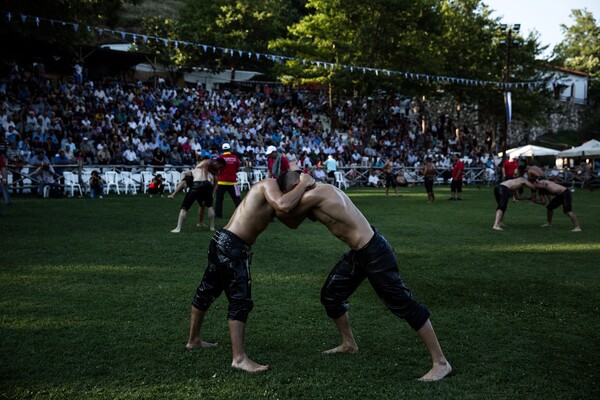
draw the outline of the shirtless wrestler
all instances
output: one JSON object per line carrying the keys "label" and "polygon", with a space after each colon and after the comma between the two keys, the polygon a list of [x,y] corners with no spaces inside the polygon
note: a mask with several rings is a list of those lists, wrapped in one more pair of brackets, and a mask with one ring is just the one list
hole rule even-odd
{"label": "shirtless wrestler", "polygon": [[547,209],[547,222],[541,226],[544,227],[548,227],[552,226],[553,210],[562,205],[563,207],[563,211],[571,221],[574,227],[571,232],[582,232],[579,223],[575,214],[572,210],[572,196],[570,190],[563,186],[549,180],[543,179],[535,183],[536,188],[549,194],[555,196],[546,207]]}
{"label": "shirtless wrestler", "polygon": [[518,178],[510,179],[503,182],[494,188],[494,193],[497,203],[497,207],[494,225],[493,226],[493,230],[504,230],[502,229],[504,215],[509,201],[512,196],[514,196],[518,199],[522,199],[519,196],[518,190],[524,185],[535,191],[536,189],[533,183],[530,182],[522,176]]}
{"label": "shirtless wrestler", "polygon": [[208,256],[208,264],[192,302],[189,338],[185,349],[210,348],[217,345],[202,340],[201,331],[206,313],[212,303],[224,291],[229,302],[227,317],[232,346],[232,367],[249,372],[265,372],[270,366],[257,364],[247,356],[244,349],[244,335],[247,318],[254,305],[251,296],[250,261],[252,252],[250,247],[271,222],[276,211],[284,215],[292,210],[297,204],[307,188],[314,185],[314,180],[310,175],[302,174],[298,186],[284,196],[279,189],[275,179],[265,179],[252,186],[224,228],[216,231],[209,245]]}
{"label": "shirtless wrestler", "polygon": [[212,206],[213,198],[213,193],[219,171],[224,168],[225,164],[224,160],[220,159],[214,160],[204,160],[196,165],[194,169],[183,173],[185,179],[191,175],[193,179],[182,204],[178,219],[177,227],[170,232],[175,233],[180,233],[188,211],[196,200],[202,208],[203,206],[208,208],[208,213],[211,231],[215,230],[214,222],[215,216]]}
{"label": "shirtless wrestler", "polygon": [[[278,218],[291,228],[297,228],[306,217],[319,222],[326,226],[333,235],[348,245],[350,249],[331,271],[321,291],[321,302],[324,306],[328,316],[332,318],[342,337],[342,345],[324,352],[328,354],[341,352],[356,353],[358,348],[353,336],[348,315],[348,299],[363,281],[367,277],[380,298],[392,313],[401,318],[405,319],[421,338],[432,356],[432,369],[419,379],[423,381],[437,381],[447,376],[452,372],[452,368],[443,353],[429,318],[430,314],[428,308],[413,299],[410,289],[406,288],[399,272],[394,250],[381,234],[374,229],[360,211],[342,191],[332,185],[317,183],[315,187],[306,192],[295,209],[285,215],[278,212]],[[298,174],[290,171],[277,180],[284,194],[299,184]]]}

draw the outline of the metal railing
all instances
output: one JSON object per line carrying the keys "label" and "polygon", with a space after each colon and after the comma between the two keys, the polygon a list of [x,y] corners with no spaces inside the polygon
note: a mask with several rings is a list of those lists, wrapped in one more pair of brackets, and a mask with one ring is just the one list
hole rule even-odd
{"label": "metal railing", "polygon": [[[171,175],[170,187],[174,188],[178,184],[174,181],[173,174],[167,174],[165,172],[190,170],[191,166],[115,165],[82,165],[72,164],[68,165],[52,166],[57,169],[74,173],[79,182],[86,189],[91,171],[97,171],[101,174],[111,171],[119,172],[131,172],[134,183],[138,186],[138,191],[144,193],[144,186],[148,183],[143,180],[143,172],[162,173],[164,178]],[[30,193],[40,185],[40,180],[36,173],[39,166],[25,165],[22,169],[18,170],[8,165],[7,187],[11,193]],[[548,178],[568,187],[600,186],[600,179],[594,171],[589,171],[585,175],[576,169],[565,168],[553,174],[549,174]],[[359,166],[338,168],[345,178],[347,187],[359,187],[367,185],[370,171],[377,171],[381,182],[385,181],[380,168]],[[463,182],[467,185],[491,185],[495,184],[499,176],[497,172],[489,168],[468,168],[464,170]],[[423,185],[423,177],[418,167],[405,167],[394,171],[395,175],[402,171],[408,185]],[[267,176],[266,167],[241,167],[240,171],[246,171],[251,184]],[[437,168],[435,184],[448,184],[451,180],[451,168]],[[64,183],[57,177],[57,181],[64,187]]]}

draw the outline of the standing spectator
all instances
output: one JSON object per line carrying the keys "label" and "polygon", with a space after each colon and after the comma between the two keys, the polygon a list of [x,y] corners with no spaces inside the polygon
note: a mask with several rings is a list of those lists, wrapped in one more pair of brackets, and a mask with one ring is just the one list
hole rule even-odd
{"label": "standing spectator", "polygon": [[458,155],[455,154],[453,157],[454,164],[452,172],[451,191],[451,198],[448,200],[461,200],[464,170],[464,162],[460,159]]}
{"label": "standing spectator", "polygon": [[226,164],[218,176],[218,183],[216,191],[216,197],[215,216],[218,218],[223,218],[223,203],[225,192],[229,193],[236,207],[241,203],[240,190],[237,184],[237,174],[240,164],[239,158],[230,152],[231,147],[229,143],[225,142],[222,145],[223,154],[218,157],[225,160]]}
{"label": "standing spectator", "polygon": [[269,178],[277,179],[282,173],[290,170],[290,166],[289,162],[285,156],[279,152],[278,152],[276,147],[271,145],[267,149],[265,153],[267,157],[267,174]]}
{"label": "standing spectator", "polygon": [[502,181],[505,181],[513,179],[515,177],[515,173],[518,169],[519,165],[518,161],[516,160],[514,156],[509,156],[511,157],[503,162],[502,167]]}
{"label": "standing spectator", "polygon": [[337,170],[338,163],[337,161],[332,154],[329,154],[327,160],[323,163],[325,167],[327,172],[327,176],[331,179],[335,179],[335,173]]}

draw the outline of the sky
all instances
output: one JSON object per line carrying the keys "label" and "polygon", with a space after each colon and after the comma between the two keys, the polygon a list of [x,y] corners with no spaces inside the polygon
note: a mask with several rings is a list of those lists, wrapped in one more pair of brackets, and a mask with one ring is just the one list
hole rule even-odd
{"label": "sky", "polygon": [[545,54],[550,55],[555,45],[562,41],[563,37],[561,28],[561,24],[569,26],[574,25],[574,20],[570,17],[572,9],[585,9],[593,14],[598,26],[600,23],[600,0],[482,0],[482,2],[488,5],[490,9],[495,10],[492,15],[495,17],[501,17],[501,21],[510,25],[520,23],[522,27],[520,31],[523,36],[527,36],[531,31],[535,30],[540,33],[540,40],[543,45],[550,45]]}

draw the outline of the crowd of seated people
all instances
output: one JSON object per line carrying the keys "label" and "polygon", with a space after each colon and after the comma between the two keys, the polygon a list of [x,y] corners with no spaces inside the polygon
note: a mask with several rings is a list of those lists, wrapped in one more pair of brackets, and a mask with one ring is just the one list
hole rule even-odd
{"label": "crowd of seated people", "polygon": [[8,165],[39,165],[43,160],[52,163],[60,152],[61,159],[74,164],[78,155],[89,165],[151,165],[159,168],[167,164],[177,167],[193,166],[200,159],[217,156],[223,142],[228,142],[247,168],[266,167],[265,149],[272,144],[301,168],[308,169],[321,165],[332,154],[339,168],[362,166],[380,169],[388,158],[394,160],[394,168],[417,167],[430,155],[440,170],[451,168],[451,154],[458,152],[467,159],[467,165],[482,167],[488,160],[486,146],[476,133],[458,129],[447,121],[435,123],[423,134],[417,121],[396,99],[383,103],[376,119],[368,125],[367,106],[354,99],[348,99],[329,109],[325,96],[319,92],[301,92],[281,86],[257,85],[251,90],[223,88],[207,91],[200,85],[182,88],[161,84],[156,87],[107,79],[95,81],[66,76],[56,80],[47,79],[43,74],[14,65],[10,73],[0,79],[0,137],[6,137]]}

